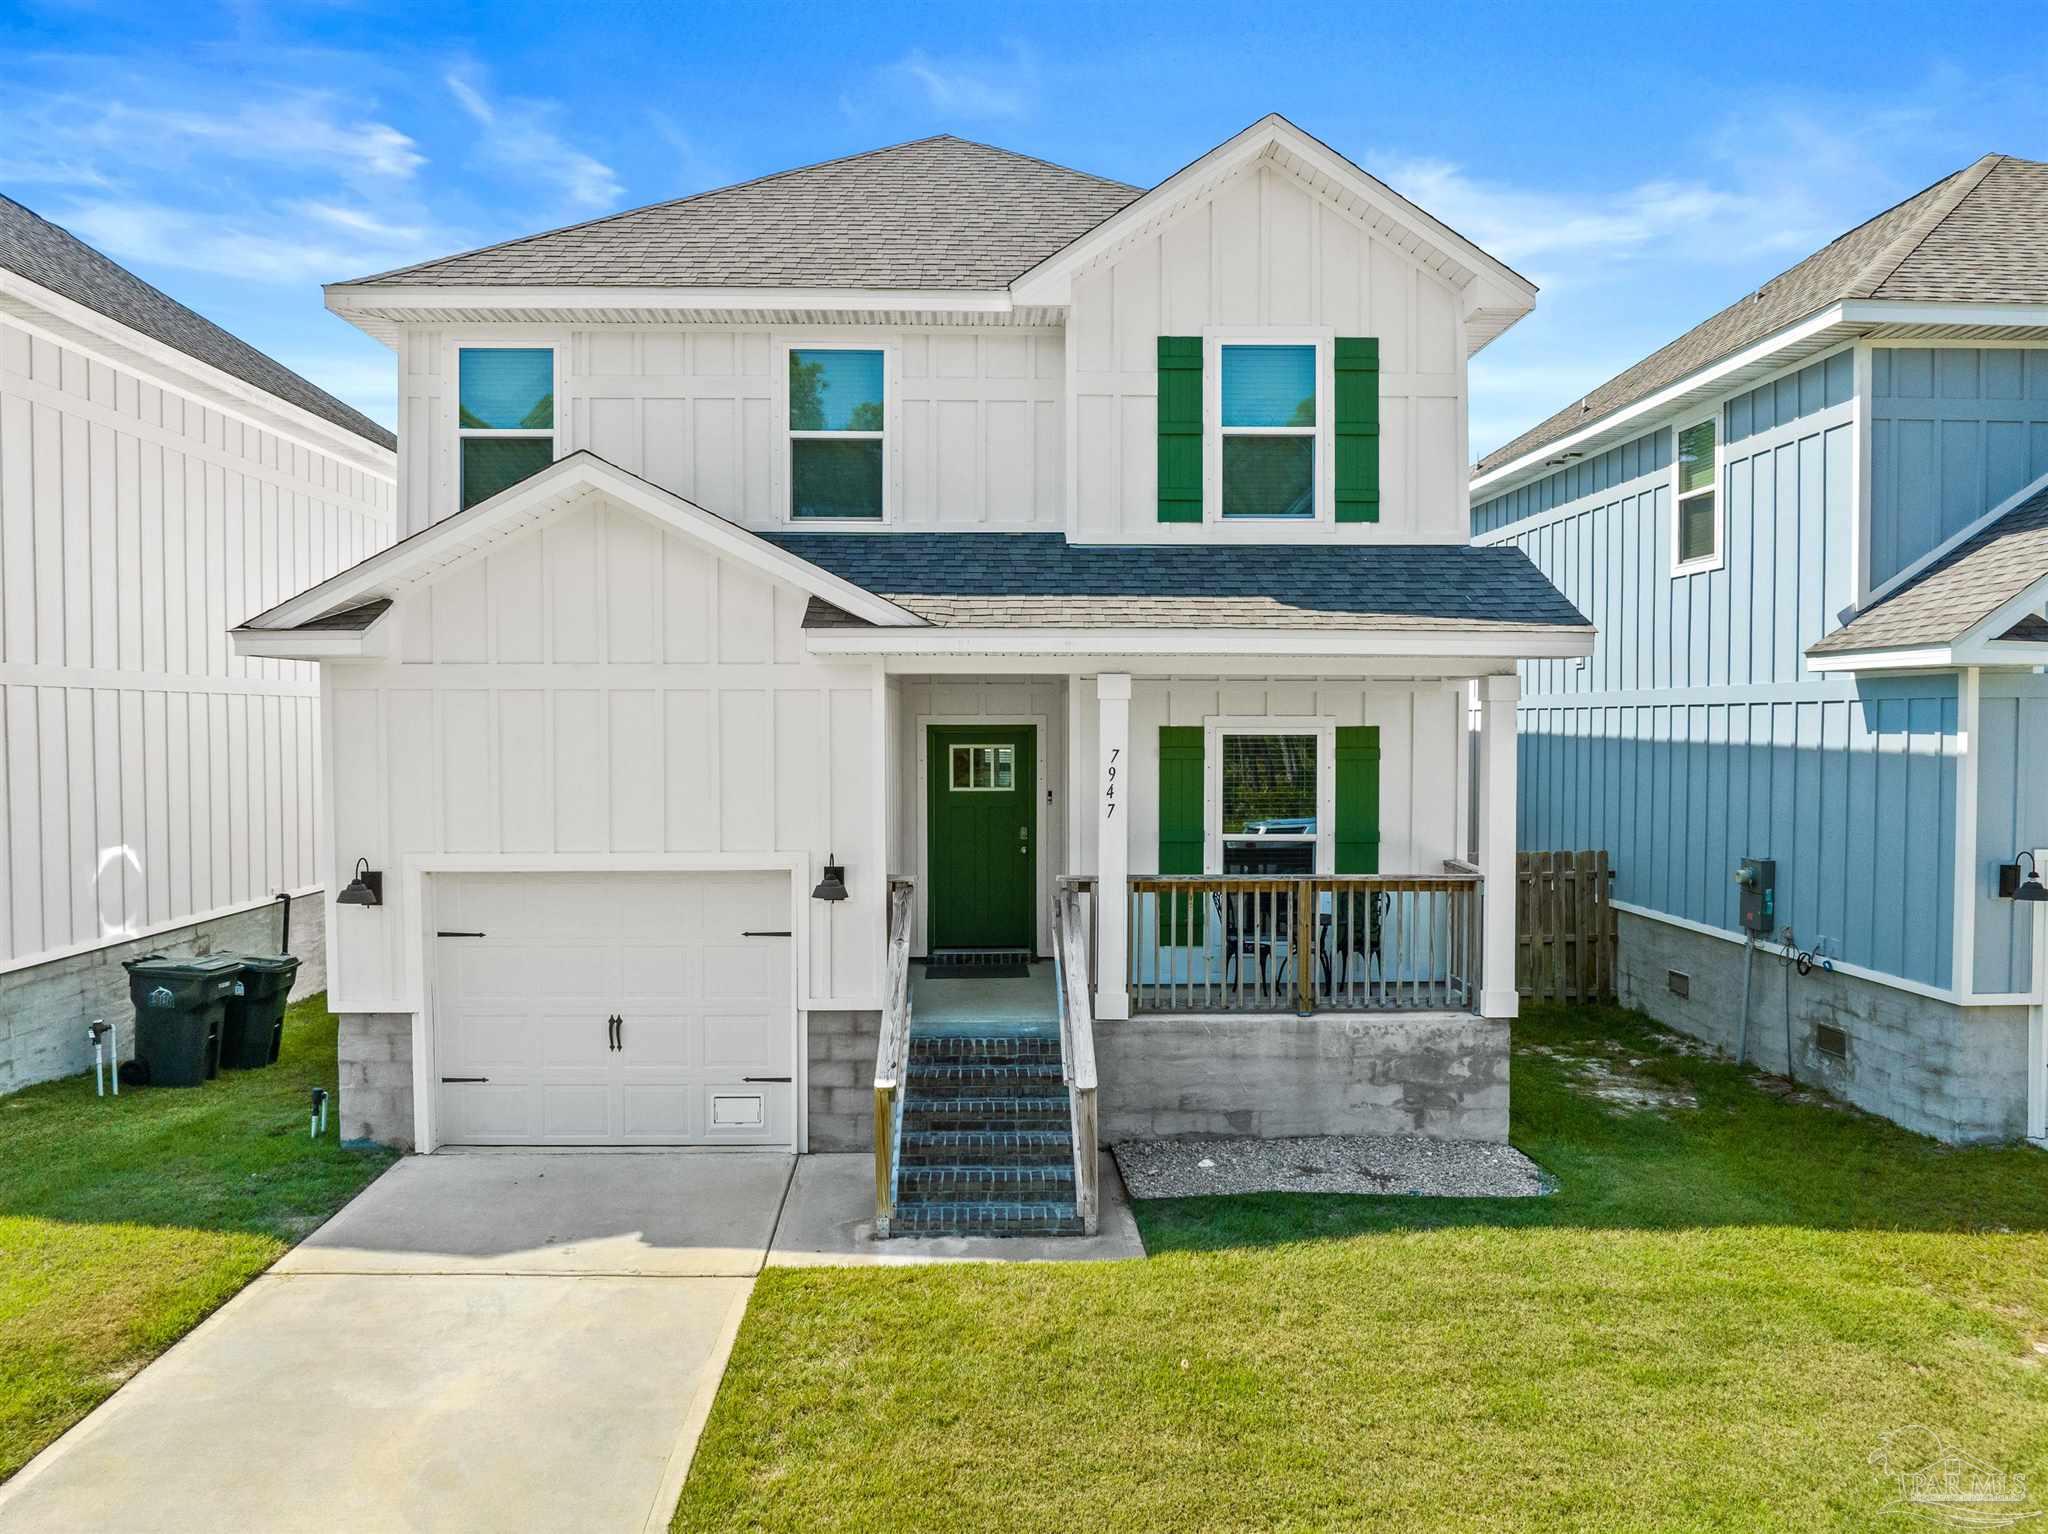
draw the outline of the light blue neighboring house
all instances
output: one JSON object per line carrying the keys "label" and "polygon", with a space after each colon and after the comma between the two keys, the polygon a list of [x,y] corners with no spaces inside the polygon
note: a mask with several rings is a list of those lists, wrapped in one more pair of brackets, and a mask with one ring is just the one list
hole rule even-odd
{"label": "light blue neighboring house", "polygon": [[[1471,492],[1474,541],[1519,546],[1599,628],[1590,658],[1521,664],[1519,842],[1524,849],[1605,848],[1614,857],[1623,1000],[1773,1070],[1793,1073],[1909,1127],[1956,1142],[2048,1135],[2042,1004],[2048,952],[2048,904],[2002,895],[2048,837],[2048,165],[1990,154],[1843,236],[1476,464]],[[1745,953],[1734,872],[1744,856],[1775,860],[1774,940],[1757,944],[1744,1038]]]}

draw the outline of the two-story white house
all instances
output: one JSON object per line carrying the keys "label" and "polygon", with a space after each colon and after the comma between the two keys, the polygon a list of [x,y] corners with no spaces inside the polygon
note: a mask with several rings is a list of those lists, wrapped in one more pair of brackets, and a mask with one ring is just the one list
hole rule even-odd
{"label": "two-story white house", "polygon": [[[328,288],[329,308],[394,347],[401,377],[400,541],[238,628],[240,654],[319,661],[326,748],[332,1007],[342,1015],[344,1132],[428,1149],[473,1142],[876,1147],[886,1214],[909,1136],[1047,1133],[1068,1147],[1084,1216],[1096,1142],[1141,1134],[1383,1132],[1504,1139],[1513,972],[1516,663],[1587,655],[1593,632],[1520,550],[1469,546],[1467,359],[1532,308],[1529,282],[1293,124],[1268,116],[1148,191],[948,136],[903,144]],[[1030,1061],[959,1066],[952,1110],[903,1119],[911,956],[948,964],[1052,959],[1060,994],[1054,1108],[1002,1087]],[[1466,700],[1477,683],[1484,741],[1468,770]]]}

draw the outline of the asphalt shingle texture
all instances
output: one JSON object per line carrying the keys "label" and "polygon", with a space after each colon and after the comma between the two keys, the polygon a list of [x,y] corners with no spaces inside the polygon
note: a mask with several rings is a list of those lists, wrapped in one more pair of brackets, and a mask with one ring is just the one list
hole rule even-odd
{"label": "asphalt shingle texture", "polygon": [[1984,156],[1839,238],[1479,461],[1472,472],[1483,473],[1547,445],[1841,300],[1864,298],[1901,301],[2048,302],[2048,165],[1995,154]]}
{"label": "asphalt shingle texture", "polygon": [[[2044,488],[1838,630],[1810,647],[1807,654],[1817,656],[1873,650],[1952,644],[1993,611],[2048,575],[2048,490]],[[2028,625],[2022,620],[2015,638],[2029,638]]]}
{"label": "asphalt shingle texture", "polygon": [[394,434],[281,364],[160,291],[66,231],[5,196],[0,196],[0,266],[150,338],[394,452],[397,444]]}
{"label": "asphalt shingle texture", "polygon": [[835,160],[358,280],[363,285],[479,286],[540,284],[577,286],[792,287],[985,290],[1002,287],[1141,195],[1138,188],[956,137],[939,136]]}
{"label": "asphalt shingle texture", "polygon": [[[955,627],[1406,629],[1425,630],[1587,626],[1587,620],[1517,548],[1446,545],[1192,545],[1113,547],[1069,544],[1061,533],[792,533],[764,534],[780,547],[937,625]],[[828,603],[812,602],[805,624],[817,628],[860,624]]]}

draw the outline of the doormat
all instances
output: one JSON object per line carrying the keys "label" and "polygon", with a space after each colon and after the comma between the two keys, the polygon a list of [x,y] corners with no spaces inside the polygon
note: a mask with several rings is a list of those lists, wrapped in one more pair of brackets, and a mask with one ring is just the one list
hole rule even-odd
{"label": "doormat", "polygon": [[932,980],[976,979],[1021,979],[1029,977],[1029,953],[1022,949],[982,949],[978,950],[940,950],[932,953],[926,964],[925,978]]}

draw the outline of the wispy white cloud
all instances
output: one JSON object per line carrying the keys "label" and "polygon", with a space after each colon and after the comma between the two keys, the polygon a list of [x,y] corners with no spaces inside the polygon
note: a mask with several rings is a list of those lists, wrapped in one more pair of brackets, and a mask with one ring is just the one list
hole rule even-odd
{"label": "wispy white cloud", "polygon": [[[389,123],[359,113],[332,92],[276,90],[218,112],[156,103],[131,93],[149,87],[123,80],[112,95],[94,99],[72,92],[20,96],[0,107],[0,132],[15,147],[7,165],[14,178],[52,184],[111,186],[133,181],[141,171],[186,166],[202,158],[324,172],[359,185],[374,183],[383,188],[409,181],[427,160],[413,139]],[[34,152],[39,143],[63,148],[47,158]]]}
{"label": "wispy white cloud", "polygon": [[579,208],[598,209],[614,205],[623,195],[623,187],[610,166],[569,144],[552,125],[559,111],[555,103],[525,98],[490,98],[475,66],[465,64],[446,73],[444,82],[462,110],[486,131],[477,140],[478,153],[493,165],[551,183]]}
{"label": "wispy white cloud", "polygon": [[401,265],[439,253],[445,246],[422,231],[383,227],[340,207],[310,211],[305,203],[224,213],[175,207],[149,200],[84,199],[53,211],[53,217],[82,238],[120,260],[206,273],[255,283],[311,285]]}
{"label": "wispy white cloud", "polygon": [[920,98],[931,114],[953,121],[1015,121],[1032,115],[1042,93],[1036,54],[1021,42],[1011,41],[1000,55],[957,55],[940,57],[918,47],[876,72],[865,85],[841,95],[841,110],[856,122],[875,115],[895,115],[905,97]]}

